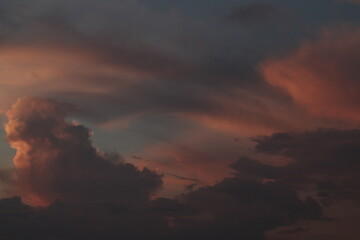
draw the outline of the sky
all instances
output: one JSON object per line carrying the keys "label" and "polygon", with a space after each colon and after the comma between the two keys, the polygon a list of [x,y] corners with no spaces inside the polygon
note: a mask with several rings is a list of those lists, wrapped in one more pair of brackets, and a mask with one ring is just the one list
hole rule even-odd
{"label": "sky", "polygon": [[278,0],[106,0],[0,0],[0,167],[0,240],[130,239],[139,240],[166,239],[327,240],[359,240],[360,203],[360,0],[304,0],[300,1]]}

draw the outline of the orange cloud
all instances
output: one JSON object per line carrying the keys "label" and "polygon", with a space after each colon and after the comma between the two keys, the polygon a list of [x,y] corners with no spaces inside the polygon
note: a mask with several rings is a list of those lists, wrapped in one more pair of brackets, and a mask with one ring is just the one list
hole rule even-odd
{"label": "orange cloud", "polygon": [[304,107],[311,113],[317,116],[338,119],[348,120],[354,123],[360,123],[360,80],[359,82],[360,70],[359,66],[360,58],[360,29],[349,29],[343,30],[336,28],[324,32],[319,39],[303,43],[292,55],[286,57],[272,58],[262,64],[262,72],[267,82],[274,86],[282,88],[293,98],[295,102]]}
{"label": "orange cloud", "polygon": [[9,120],[5,127],[8,141],[17,152],[13,160],[16,170],[16,181],[14,185],[26,202],[32,205],[48,205],[57,199],[64,200],[89,201],[98,200],[108,200],[125,202],[130,201],[134,202],[145,201],[162,185],[161,176],[147,169],[139,170],[133,164],[124,163],[119,156],[103,154],[93,147],[90,138],[90,130],[83,126],[75,123],[68,123],[65,118],[69,110],[69,106],[49,100],[34,98],[24,98],[17,101],[7,115]]}
{"label": "orange cloud", "polygon": [[143,77],[148,74],[138,72],[125,66],[116,66],[109,64],[103,63],[99,60],[100,54],[85,48],[57,46],[43,46],[31,45],[27,46],[15,45],[4,45],[0,47],[0,86],[2,90],[0,94],[1,103],[0,106],[0,113],[4,113],[17,98],[25,96],[47,96],[64,92],[75,92],[79,94],[106,94],[115,91],[114,87],[109,83],[109,79],[116,82],[116,93],[120,93],[121,90],[137,81],[141,77]]}
{"label": "orange cloud", "polygon": [[[277,99],[265,89],[256,89],[260,86],[250,87],[235,87],[221,91],[214,91],[210,88],[196,88],[189,83],[177,82],[188,67],[185,63],[171,65],[171,58],[166,60],[166,56],[147,53],[132,52],[123,48],[110,50],[103,46],[85,42],[84,45],[74,44],[30,44],[26,45],[4,44],[0,47],[0,87],[4,90],[0,92],[0,113],[4,113],[16,98],[26,96],[38,96],[53,97],[78,104],[82,110],[98,120],[100,127],[108,129],[125,128],[130,126],[133,121],[149,113],[163,113],[172,115],[177,118],[188,120],[215,130],[228,133],[239,132],[243,135],[269,134],[278,131],[283,131],[313,128],[318,126],[315,120],[307,116],[282,100]],[[180,74],[179,78],[171,82],[165,76]],[[159,63],[147,65],[146,59],[151,57]],[[168,67],[164,62],[170,62]]]}

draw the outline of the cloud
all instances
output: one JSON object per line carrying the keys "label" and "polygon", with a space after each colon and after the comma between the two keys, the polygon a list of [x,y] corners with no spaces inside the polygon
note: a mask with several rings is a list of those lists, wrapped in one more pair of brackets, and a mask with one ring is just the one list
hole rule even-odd
{"label": "cloud", "polygon": [[13,181],[14,180],[13,173],[11,170],[7,169],[0,169],[0,181],[9,182]]}
{"label": "cloud", "polygon": [[329,174],[336,173],[346,174],[356,171],[360,168],[360,164],[357,160],[360,156],[360,130],[319,129],[315,131],[310,131],[303,133],[276,133],[268,137],[264,137],[255,139],[256,143],[256,150],[263,153],[281,155],[295,159],[298,163],[308,167],[310,171],[316,171]]}
{"label": "cloud", "polygon": [[[244,178],[254,182],[259,182],[267,186],[273,185],[280,188],[282,192],[290,191],[296,191],[298,195],[303,197],[311,193],[323,208],[323,220],[334,219],[330,221],[324,221],[309,224],[305,221],[301,221],[291,226],[274,229],[267,233],[268,239],[282,239],[282,234],[292,234],[291,237],[297,239],[312,239],[326,235],[323,230],[340,225],[349,236],[358,236],[357,228],[352,225],[353,221],[358,218],[358,212],[360,201],[360,181],[358,173],[360,168],[359,160],[360,154],[360,129],[345,130],[335,129],[319,129],[314,131],[298,132],[285,132],[275,133],[269,136],[258,137],[254,139],[256,152],[262,154],[258,161],[254,158],[242,157],[230,166],[238,178]],[[336,229],[327,232],[327,237],[336,240],[341,233]],[[268,157],[284,159],[282,164],[274,164]],[[301,229],[307,229],[306,233],[301,231]],[[248,193],[241,196],[249,196]]]}
{"label": "cloud", "polygon": [[171,239],[180,240],[195,236],[199,239],[211,239],[215,240],[234,237],[256,240],[263,240],[265,231],[271,230],[281,226],[288,226],[302,219],[308,219],[317,220],[321,214],[321,208],[310,196],[304,201],[298,198],[295,192],[287,190],[276,183],[263,183],[236,176],[222,180],[213,186],[204,187],[183,195],[178,200],[162,198],[141,202],[133,202],[123,203],[111,200],[93,201],[56,201],[46,208],[34,208],[24,205],[18,197],[0,200],[0,237],[11,239],[21,239],[25,236],[30,236],[30,239],[95,239],[104,238],[109,239],[128,238],[141,240],[148,239]]}
{"label": "cloud", "polygon": [[[174,57],[154,50],[136,50],[142,46],[134,47],[121,46],[109,47],[105,44],[93,43],[87,38],[81,36],[82,45],[73,39],[68,46],[57,43],[29,44],[25,45],[5,44],[0,48],[0,62],[4,66],[0,73],[0,84],[4,90],[0,95],[3,100],[0,111],[4,111],[18,96],[34,95],[44,97],[49,97],[76,104],[79,108],[76,115],[97,123],[103,128],[130,127],[133,122],[149,114],[170,115],[182,120],[195,122],[220,131],[229,132],[236,130],[251,133],[255,131],[263,134],[278,130],[286,130],[299,127],[310,121],[298,121],[296,116],[303,116],[283,103],[282,99],[274,99],[271,93],[265,93],[260,94],[254,89],[249,89],[238,86],[230,87],[226,86],[222,89],[213,88],[210,79],[201,67],[192,65],[181,60],[170,60]],[[138,65],[137,60],[154,63],[155,67]],[[208,78],[210,82],[201,82],[203,78]],[[162,62],[171,65],[171,71]],[[284,115],[284,112],[292,112]]]}
{"label": "cloud", "polygon": [[[67,114],[74,110],[73,106],[47,99],[31,98],[24,98],[17,101],[8,113],[9,122],[5,125],[8,141],[17,151],[14,159],[16,178],[15,186],[24,200],[33,205],[47,205],[41,209],[24,205],[18,197],[0,200],[0,237],[12,239],[21,239],[27,235],[35,239],[97,239],[101,238],[112,239],[122,238],[140,239],[183,239],[193,237],[216,240],[233,237],[257,240],[263,240],[265,232],[284,226],[290,226],[302,220],[319,220],[322,214],[321,206],[311,196],[301,199],[297,194],[297,188],[283,184],[283,175],[289,174],[287,166],[277,168],[254,163],[249,159],[243,158],[231,165],[234,175],[223,179],[211,186],[203,186],[195,190],[193,188],[175,199],[160,198],[152,200],[151,195],[162,185],[161,176],[145,168],[141,171],[131,164],[124,163],[119,156],[101,153],[91,145],[89,129],[76,123],[66,121]],[[256,171],[260,177],[245,174]],[[172,174],[176,178],[196,180]],[[272,178],[276,181],[262,181],[262,178]],[[262,141],[266,138],[258,140],[258,147]]]}
{"label": "cloud", "polygon": [[164,173],[164,175],[169,176],[176,178],[180,180],[195,182],[201,182],[199,179],[186,177],[175,174],[168,173]]}
{"label": "cloud", "polygon": [[[34,1],[30,4],[23,1],[2,1],[1,6],[5,11],[3,25],[8,30],[4,32],[0,46],[0,85],[3,90],[0,94],[0,111],[5,111],[16,98],[30,95],[51,98],[75,104],[79,107],[78,115],[105,128],[132,127],[132,123],[151,114],[172,116],[183,121],[191,121],[210,128],[225,132],[240,131],[246,133],[266,134],[276,131],[286,131],[296,128],[313,127],[316,120],[309,118],[271,90],[264,84],[256,69],[257,64],[270,52],[283,52],[297,44],[304,30],[299,28],[280,26],[269,31],[267,26],[254,29],[223,21],[220,12],[210,19],[191,17],[176,11],[161,11],[140,1],[107,1],[105,5],[94,1],[78,1],[65,4],[58,0],[52,0],[45,3],[41,1]],[[261,3],[241,5],[237,11],[260,15],[264,11],[283,12],[270,4]],[[231,12],[232,7],[226,5],[226,11]],[[287,32],[286,42],[283,37],[283,31]],[[202,12],[197,5],[194,11]],[[262,41],[265,37],[270,41]]]}
{"label": "cloud", "polygon": [[[78,1],[67,4],[58,0],[25,2],[13,0],[0,2],[4,13],[1,23],[4,30],[0,44],[0,62],[3,67],[0,71],[1,100],[0,111],[6,109],[16,98],[29,95],[34,96],[49,97],[79,105],[82,110],[82,116],[105,127],[129,126],[128,122],[142,117],[147,114],[172,114],[185,121],[190,120],[224,131],[244,131],[248,129],[266,134],[272,131],[284,131],[302,126],[305,122],[310,125],[313,121],[287,103],[287,99],[280,99],[265,86],[255,67],[270,53],[286,52],[296,46],[301,39],[318,31],[313,29],[315,24],[308,26],[302,21],[309,15],[300,11],[295,11],[300,19],[292,20],[290,28],[285,26],[271,27],[249,28],[223,21],[221,12],[214,11],[212,17],[204,16],[203,12],[212,6],[224,5],[224,11],[233,13],[238,17],[250,18],[283,16],[283,9],[298,6],[281,1],[277,4],[269,3],[253,3],[243,4],[234,9],[234,3],[215,3],[204,6],[198,5],[190,7],[196,14],[190,16],[177,9],[181,3],[174,1],[167,3],[175,9],[159,10],[159,3],[143,3],[139,1],[118,1],[108,0],[105,5],[95,1]],[[301,5],[306,4],[318,6],[311,1],[306,1]],[[292,27],[301,23],[302,27]],[[284,31],[287,37],[284,41]],[[320,21],[325,21],[319,16]]]}
{"label": "cloud", "polygon": [[244,176],[257,179],[271,179],[275,180],[280,179],[291,174],[295,174],[286,166],[282,167],[280,166],[276,166],[268,165],[247,157],[242,157],[239,159],[234,163],[229,166],[233,169],[236,170],[236,174],[239,176]]}
{"label": "cloud", "polygon": [[351,121],[356,123],[360,123],[360,111],[358,103],[360,100],[358,92],[360,88],[358,79],[359,71],[357,64],[360,59],[360,30],[357,28],[339,28],[328,28],[317,40],[304,42],[294,53],[286,57],[273,58],[266,61],[262,66],[262,71],[267,82],[272,85],[281,88],[294,99],[295,102],[305,108],[311,113],[320,116]]}
{"label": "cloud", "polygon": [[276,133],[270,136],[262,137],[255,139],[256,143],[255,149],[259,152],[272,155],[284,156],[292,159],[296,161],[283,167],[265,166],[260,163],[247,163],[250,160],[244,161],[248,164],[241,163],[235,164],[236,169],[245,166],[242,170],[256,176],[264,176],[268,178],[283,182],[299,189],[312,189],[312,191],[318,191],[318,196],[323,197],[324,203],[331,200],[350,201],[356,204],[360,204],[359,179],[358,173],[360,169],[360,164],[358,160],[360,156],[360,130],[319,129],[315,131],[310,131],[302,133]]}
{"label": "cloud", "polygon": [[[89,239],[93,240],[103,238],[110,239],[129,238],[138,240],[143,239],[166,239],[162,236],[170,230],[167,226],[167,222],[164,216],[169,212],[173,213],[177,211],[175,205],[170,203],[163,203],[164,208],[156,207],[156,202],[142,206],[131,207],[117,203],[111,202],[62,202],[58,201],[54,203],[47,208],[32,208],[21,203],[20,198],[15,197],[13,198],[0,200],[0,237],[7,239],[23,239],[24,237],[30,239]],[[168,205],[168,212],[164,211]]]}
{"label": "cloud", "polygon": [[[267,183],[263,184],[259,182],[240,177],[233,177],[231,178],[226,178],[214,186],[206,187],[201,188],[184,196],[186,203],[196,209],[200,209],[200,215],[192,219],[192,224],[201,228],[206,229],[206,233],[194,230],[192,234],[212,239],[234,238],[259,239],[264,239],[264,232],[285,225],[290,225],[301,219],[318,219],[321,215],[321,207],[309,196],[304,202],[298,198],[295,192],[284,188],[276,183]],[[186,220],[178,224],[191,225]]]}
{"label": "cloud", "polygon": [[[72,105],[34,98],[20,100],[9,113],[8,140],[17,150],[15,161],[17,180],[11,184],[26,203],[51,206],[46,208],[25,207],[18,197],[0,202],[0,238],[69,239],[166,239],[199,238],[216,239],[233,238],[262,240],[266,231],[303,220],[318,219],[322,208],[311,198],[302,197],[309,184],[317,195],[354,199],[357,165],[351,158],[358,155],[357,144],[349,132],[335,131],[296,133],[290,131],[339,126],[338,118],[356,123],[357,97],[350,92],[359,86],[348,70],[353,63],[347,60],[352,51],[356,62],[356,31],[346,30],[340,34],[325,34],[317,40],[302,44],[305,59],[295,61],[291,73],[301,65],[312,76],[322,75],[318,82],[300,79],[295,93],[285,90],[298,104],[294,106],[288,97],[269,87],[268,83],[285,88],[285,80],[263,82],[255,67],[268,55],[283,56],[266,62],[275,73],[288,69],[283,65],[300,54],[287,55],[304,39],[311,38],[324,26],[335,22],[358,21],[359,15],[350,4],[339,5],[331,1],[277,1],[275,6],[270,3],[239,3],[235,1],[167,1],[165,9],[159,1],[110,0],[103,2],[89,0],[67,1],[54,0],[42,1],[5,0],[0,2],[1,15],[0,22],[0,111],[6,109],[16,98],[27,95],[53,98]],[[184,185],[184,179],[200,181],[212,186],[189,188],[181,199],[150,200],[161,186],[161,176],[149,170],[141,170],[123,161],[121,157],[102,153],[93,147],[90,139],[91,131],[84,126],[66,121],[69,113],[109,130],[119,127],[128,128],[137,133],[128,137],[128,131],[121,132],[126,141],[137,143],[130,147],[130,156],[142,156],[135,163],[157,167],[173,176],[166,178]],[[246,150],[238,151],[244,137],[258,134],[270,136],[258,139],[256,152],[281,158],[292,158],[293,162],[280,166],[270,165],[267,158],[256,161],[252,153],[231,165],[234,175],[223,180],[224,175],[230,175],[227,165]],[[147,122],[155,114],[160,126],[164,121],[158,119],[170,118],[173,123],[160,129]],[[309,97],[302,84],[316,85]],[[344,146],[328,141],[329,137],[344,140]],[[335,67],[318,67],[313,59]],[[99,140],[105,145],[108,140],[102,135]],[[229,145],[239,136],[239,145]],[[0,173],[0,177],[8,181],[8,175]],[[314,196],[325,205],[324,197]],[[234,22],[224,21],[230,14]],[[155,132],[147,141],[142,138]],[[274,70],[275,61],[282,65]],[[343,81],[332,80],[338,75]],[[346,90],[350,94],[338,94]]]}
{"label": "cloud", "polygon": [[119,156],[101,153],[93,147],[90,138],[90,130],[79,124],[66,122],[66,117],[72,106],[49,100],[34,98],[24,98],[17,101],[7,115],[9,120],[6,126],[7,140],[17,150],[14,160],[17,178],[16,186],[19,190],[22,197],[28,202],[34,205],[47,205],[57,199],[70,200],[99,200],[104,199],[120,201],[143,201],[147,199],[157,190],[161,187],[161,177],[148,169],[138,170],[135,166],[123,162]]}
{"label": "cloud", "polygon": [[294,234],[308,231],[309,230],[301,227],[297,227],[299,228],[296,228],[288,230],[279,231],[278,234],[286,235],[290,234]]}
{"label": "cloud", "polygon": [[278,19],[284,16],[284,12],[282,10],[278,5],[270,3],[249,3],[239,7],[230,14],[230,19],[245,23],[247,24],[252,23],[264,23],[264,22],[273,20]]}

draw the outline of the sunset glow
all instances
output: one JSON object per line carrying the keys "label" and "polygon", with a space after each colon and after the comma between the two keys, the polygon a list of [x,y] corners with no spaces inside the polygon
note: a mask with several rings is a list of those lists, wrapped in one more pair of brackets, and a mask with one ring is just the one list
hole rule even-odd
{"label": "sunset glow", "polygon": [[2,0],[0,6],[0,118],[3,126],[0,136],[0,240],[116,240],[120,239],[141,240],[229,240],[358,240],[360,236],[360,175],[360,1],[350,0],[293,1],[283,0],[148,0],[103,0],[45,0]]}

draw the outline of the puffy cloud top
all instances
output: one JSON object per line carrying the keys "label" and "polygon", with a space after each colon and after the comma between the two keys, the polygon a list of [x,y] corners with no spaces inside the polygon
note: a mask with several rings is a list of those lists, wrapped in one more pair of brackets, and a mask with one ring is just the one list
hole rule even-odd
{"label": "puffy cloud top", "polygon": [[117,155],[110,155],[99,152],[92,145],[90,138],[91,133],[89,129],[76,123],[70,123],[66,121],[66,116],[71,107],[54,101],[35,98],[24,98],[17,101],[7,114],[9,121],[6,126],[6,131],[9,143],[17,150],[14,160],[17,176],[17,184],[24,199],[32,204],[46,205],[57,199],[74,200],[101,200],[105,199],[119,201],[142,201],[148,199],[153,192],[160,188],[162,182],[160,176],[146,168],[140,171],[133,165],[126,163]]}

